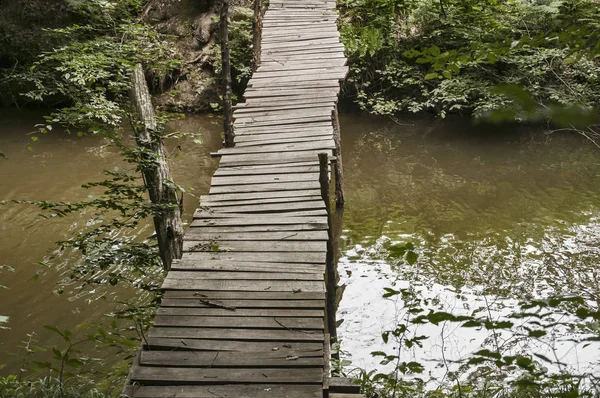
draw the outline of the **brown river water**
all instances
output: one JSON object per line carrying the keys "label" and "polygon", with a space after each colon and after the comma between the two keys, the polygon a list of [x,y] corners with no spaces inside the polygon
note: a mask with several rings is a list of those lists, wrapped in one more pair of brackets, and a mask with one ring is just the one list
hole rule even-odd
{"label": "brown river water", "polygon": [[[584,286],[597,292],[600,288],[594,285],[600,235],[600,151],[580,136],[532,133],[525,127],[472,126],[470,121],[421,119],[396,121],[360,116],[341,117],[347,205],[341,235],[339,272],[344,291],[338,314],[344,357],[352,362],[348,367],[382,367],[370,352],[389,348],[381,340],[381,332],[402,318],[402,302],[382,298],[383,288],[392,284],[417,286],[421,294],[443,309],[473,310],[484,297],[493,301],[490,310],[499,316],[524,295],[569,291]],[[63,329],[98,320],[116,307],[115,301],[131,294],[126,291],[110,291],[97,300],[97,295],[58,296],[52,293],[62,270],[46,270],[36,282],[31,279],[41,268],[36,263],[53,248],[54,241],[64,238],[84,220],[65,219],[37,222],[39,212],[33,207],[11,204],[0,207],[0,265],[12,266],[16,272],[0,271],[0,316],[9,317],[6,329],[0,329],[0,375],[18,371],[22,359],[11,355],[30,332],[35,332],[41,346],[55,343],[55,336],[43,329],[43,325],[53,325]],[[79,186],[85,182],[103,179],[102,170],[123,167],[114,151],[94,137],[78,138],[55,133],[34,143],[32,152],[26,149],[30,142],[26,135],[41,116],[41,112],[0,112],[0,148],[9,158],[0,160],[0,200],[26,199],[75,201],[89,194]],[[191,116],[172,124],[176,130],[200,134],[203,144],[185,140],[179,157],[173,157],[172,168],[176,181],[199,195],[206,193],[217,162],[208,155],[221,146],[219,118],[205,116]],[[409,354],[417,360],[434,363],[439,359],[441,335],[447,343],[442,350],[459,359],[483,344],[486,335],[466,335],[461,331],[423,328],[431,338],[421,351]],[[420,258],[414,266],[405,266],[388,249],[390,243],[412,242]],[[185,218],[189,219],[198,201],[190,197],[185,201]],[[589,366],[595,360],[593,355],[570,362]]]}

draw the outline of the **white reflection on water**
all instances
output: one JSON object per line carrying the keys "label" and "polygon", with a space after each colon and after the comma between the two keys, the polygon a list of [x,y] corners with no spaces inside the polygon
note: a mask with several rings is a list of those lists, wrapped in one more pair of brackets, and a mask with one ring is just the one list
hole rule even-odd
{"label": "white reflection on water", "polygon": [[[394,364],[380,365],[381,358],[370,355],[374,350],[395,354],[398,346],[396,341],[383,342],[381,334],[407,319],[408,314],[400,296],[383,299],[384,288],[392,286],[397,290],[411,287],[418,292],[418,296],[427,302],[423,307],[454,314],[486,316],[494,320],[505,320],[510,315],[519,311],[519,303],[522,299],[543,298],[553,295],[579,295],[590,298],[599,290],[597,261],[599,249],[600,223],[598,218],[592,218],[588,224],[577,224],[560,229],[549,226],[541,239],[524,238],[521,243],[509,237],[497,240],[495,244],[487,238],[462,243],[452,234],[445,235],[433,244],[415,235],[395,235],[395,240],[401,242],[413,241],[421,253],[418,263],[413,266],[402,264],[388,257],[384,245],[390,238],[384,235],[370,245],[356,244],[344,251],[338,265],[341,285],[345,286],[338,312],[338,320],[343,320],[338,329],[345,357],[353,362],[347,369],[358,367],[369,370],[391,371]],[[577,374],[595,374],[600,368],[600,343],[585,345],[579,342],[590,334],[558,326],[550,329],[548,336],[535,340],[504,331],[496,334],[482,328],[462,328],[461,323],[443,322],[437,326],[432,324],[411,326],[409,336],[427,335],[422,348],[402,349],[400,360],[421,362],[426,368],[424,379],[447,380],[448,372],[457,370],[475,351],[499,345],[503,353],[514,355],[541,354],[565,366],[543,364],[552,372],[568,370]],[[454,267],[443,261],[450,258],[460,264],[466,264],[465,258],[472,262],[467,268]],[[527,319],[520,320],[510,319],[517,325],[531,325]],[[574,321],[557,314],[556,321]],[[455,285],[439,281],[455,281]]]}

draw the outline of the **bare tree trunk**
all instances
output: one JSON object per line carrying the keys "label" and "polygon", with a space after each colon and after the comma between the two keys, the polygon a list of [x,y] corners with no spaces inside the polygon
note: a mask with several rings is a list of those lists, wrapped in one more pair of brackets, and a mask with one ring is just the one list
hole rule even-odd
{"label": "bare tree trunk", "polygon": [[[328,227],[328,235],[326,259],[326,271],[325,275],[326,281],[326,304],[327,331],[330,336],[330,342],[337,342],[337,328],[336,313],[337,299],[336,295],[337,287],[337,283],[335,265],[333,234],[332,215],[330,207],[330,197],[329,162],[327,153],[318,153],[320,170],[319,177],[321,192],[321,196],[326,206]],[[339,359],[338,354],[332,354],[332,358]]]}
{"label": "bare tree trunk", "polygon": [[230,47],[228,33],[229,0],[222,0],[220,15],[221,57],[222,55],[222,74],[223,96],[224,126],[225,147],[234,147],[234,138],[232,106],[232,86],[231,77],[230,54]]}
{"label": "bare tree trunk", "polygon": [[335,196],[336,206],[339,208],[343,208],[345,204],[343,174],[343,166],[341,148],[341,132],[337,104],[332,112],[333,136],[335,145],[334,156],[336,157],[336,161],[334,170],[335,174]]}
{"label": "bare tree trunk", "polygon": [[257,70],[260,64],[261,47],[262,29],[263,9],[262,5],[264,0],[255,0],[254,7],[254,18],[253,41],[253,50],[252,69],[254,73]]}
{"label": "bare tree trunk", "polygon": [[133,70],[131,96],[133,106],[141,125],[135,129],[135,133],[137,145],[142,149],[141,169],[150,199],[153,205],[158,207],[153,216],[158,241],[160,256],[162,260],[164,269],[169,270],[173,259],[181,258],[182,254],[184,231],[182,225],[181,215],[176,191],[172,186],[172,178],[161,138],[157,133],[157,122],[143,70],[141,64],[137,64]]}

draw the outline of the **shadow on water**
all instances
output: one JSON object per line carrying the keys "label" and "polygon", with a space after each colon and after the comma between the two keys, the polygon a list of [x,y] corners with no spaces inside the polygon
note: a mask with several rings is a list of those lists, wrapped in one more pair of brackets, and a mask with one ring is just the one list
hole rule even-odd
{"label": "shadow on water", "polygon": [[[433,309],[461,314],[474,314],[489,310],[494,317],[504,316],[522,299],[559,294],[580,294],[591,300],[600,296],[599,275],[597,269],[600,235],[600,152],[583,138],[573,134],[544,134],[542,130],[520,126],[472,126],[469,121],[420,119],[396,121],[363,117],[346,116],[341,119],[346,198],[338,268],[344,291],[338,311],[338,334],[355,367],[383,368],[370,352],[391,349],[382,342],[381,333],[397,324],[404,315],[402,301],[382,299],[383,289],[390,286],[415,288],[430,304]],[[419,332],[430,336],[423,348],[405,355],[425,363],[434,374],[442,361],[461,360],[484,345],[488,334],[448,324],[422,327]],[[597,348],[585,350],[565,343],[556,343],[552,349],[562,359],[581,370],[597,364]],[[412,242],[420,256],[412,267],[395,256],[389,245]],[[515,351],[524,348],[515,343]]]}

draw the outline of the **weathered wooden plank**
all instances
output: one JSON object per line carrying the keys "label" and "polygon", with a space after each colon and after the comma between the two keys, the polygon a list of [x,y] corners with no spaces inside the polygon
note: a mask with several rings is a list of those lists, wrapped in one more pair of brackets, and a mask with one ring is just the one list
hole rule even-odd
{"label": "weathered wooden plank", "polygon": [[241,114],[237,112],[234,113],[234,117],[238,123],[258,122],[259,121],[278,120],[282,118],[282,117],[291,118],[322,117],[323,115],[327,115],[331,116],[331,111],[333,107],[320,107],[318,108],[294,110],[270,111],[262,111],[261,113],[245,114]]}
{"label": "weathered wooden plank", "polygon": [[326,105],[337,102],[337,93],[329,93],[329,94],[313,98],[308,96],[304,97],[293,97],[289,96],[284,102],[279,99],[266,97],[265,98],[255,97],[256,98],[248,97],[245,98],[246,102],[237,104],[237,106],[246,109],[253,107],[260,107],[261,110],[266,110],[286,106],[315,105],[321,106],[325,104]]}
{"label": "weathered wooden plank", "polygon": [[242,291],[280,291],[282,292],[296,290],[318,292],[325,292],[324,282],[320,281],[296,281],[264,280],[260,281],[254,280],[202,280],[178,279],[168,278],[163,281],[162,289],[167,290],[219,290]]}
{"label": "weathered wooden plank", "polygon": [[272,212],[242,211],[242,210],[230,212],[214,211],[210,209],[201,208],[194,213],[194,218],[199,219],[207,219],[216,221],[223,218],[245,218],[277,214],[281,216],[292,217],[321,216],[326,216],[327,213],[326,209],[301,210],[281,211],[270,213]]}
{"label": "weathered wooden plank", "polygon": [[326,71],[318,73],[300,74],[289,73],[279,77],[273,77],[268,74],[260,75],[250,80],[253,88],[259,87],[259,83],[262,83],[269,87],[273,87],[279,83],[294,83],[300,81],[304,81],[308,80],[312,83],[324,85],[327,83],[321,83],[318,81],[329,81],[329,84],[334,87],[339,85],[337,80],[344,79],[347,74],[346,70],[342,71]]}
{"label": "weathered wooden plank", "polygon": [[253,103],[248,102],[244,107],[240,107],[234,111],[234,117],[261,115],[282,115],[289,111],[294,112],[317,109],[328,110],[334,109],[334,105],[330,103],[312,103],[289,105],[286,103],[281,103],[275,108],[266,108],[253,106]]}
{"label": "weathered wooden plank", "polygon": [[282,318],[289,317],[320,318],[324,317],[324,310],[314,309],[261,309],[235,308],[234,310],[215,307],[201,308],[162,307],[157,310],[157,315],[174,316],[212,316],[229,317],[233,316],[242,317],[278,317]]}
{"label": "weathered wooden plank", "polygon": [[208,316],[178,316],[156,315],[154,323],[155,327],[187,327],[210,328],[228,328],[235,329],[239,328],[250,329],[254,328],[263,329],[286,330],[294,329],[313,330],[323,330],[324,326],[324,321],[320,318],[290,318],[264,317],[230,317]]}
{"label": "weathered wooden plank", "polygon": [[[282,164],[288,162],[303,160],[306,161],[310,161],[316,157],[320,153],[326,153],[330,156],[332,156],[332,151],[328,149],[329,150],[310,150],[293,152],[277,153],[251,154],[227,154],[222,157],[221,162],[229,166],[256,165]],[[298,190],[315,189],[311,186],[310,188],[298,188]]]}
{"label": "weathered wooden plank", "polygon": [[[267,212],[271,213],[288,212],[298,210],[320,210],[325,209],[325,204],[322,200],[304,201],[299,200],[294,202],[275,203],[255,204],[241,204],[225,206],[209,206],[205,204],[211,212]],[[220,204],[227,203],[228,202],[223,202]]]}
{"label": "weathered wooden plank", "polygon": [[[255,89],[249,88],[246,92],[244,96],[247,99],[271,97],[291,97],[289,100],[309,100],[322,95],[328,97],[337,96],[339,90],[334,87],[327,86],[323,88],[304,88],[273,89],[269,90],[265,88]],[[282,98],[279,101],[285,100]],[[286,103],[288,100],[285,99]]]}
{"label": "weathered wooden plank", "polygon": [[184,241],[183,250],[187,252],[237,252],[239,251],[246,252],[326,252],[326,243],[323,241],[265,241],[258,240],[252,241],[228,241],[219,240],[215,241],[206,241],[202,242],[194,241]]}
{"label": "weathered wooden plank", "polygon": [[308,267],[304,263],[302,267],[295,267],[291,266],[287,267],[272,267],[270,263],[260,263],[263,265],[248,265],[244,263],[240,265],[224,264],[220,265],[214,264],[197,263],[189,263],[178,266],[171,270],[196,271],[218,271],[229,272],[270,273],[274,274],[285,273],[297,273],[312,274],[316,273],[323,274],[325,271],[325,265],[314,264]]}
{"label": "weathered wooden plank", "polygon": [[279,54],[266,55],[263,59],[265,62],[272,61],[277,61],[281,62],[290,61],[299,61],[303,59],[309,61],[314,62],[324,60],[328,61],[334,59],[348,61],[341,51],[339,54],[326,54],[322,53],[312,54],[302,54],[300,53],[291,55],[289,54],[285,55]]}
{"label": "weathered wooden plank", "polygon": [[272,232],[285,231],[291,234],[298,231],[318,231],[327,229],[327,224],[304,224],[301,223],[297,224],[273,225],[248,225],[236,226],[192,225],[193,227],[197,227],[204,232],[211,233],[244,232]]}
{"label": "weathered wooden plank", "polygon": [[186,241],[208,241],[212,240],[217,241],[253,241],[259,239],[266,241],[326,241],[328,238],[327,233],[323,231],[312,231],[308,232],[304,231],[288,232],[289,231],[267,232],[240,232],[236,231],[227,233],[207,233],[195,228],[190,228],[187,232],[185,236]]}
{"label": "weathered wooden plank", "polygon": [[[292,116],[312,114],[320,114],[330,112],[334,108],[334,104],[311,104],[313,107],[305,108],[296,107],[285,109],[271,109],[249,108],[236,110],[234,113],[235,119],[246,118],[251,118],[271,116]],[[286,105],[281,104],[282,107]]]}
{"label": "weathered wooden plank", "polygon": [[256,280],[277,280],[300,281],[323,281],[323,273],[306,273],[284,272],[273,273],[255,272],[233,271],[179,271],[178,270],[170,272],[167,278],[176,279],[187,279],[192,280],[196,279],[205,280],[243,280],[247,281]]}
{"label": "weathered wooden plank", "polygon": [[225,352],[210,352],[188,351],[171,352],[159,351],[146,351],[141,354],[140,361],[142,365],[151,366],[185,367],[208,368],[218,368],[225,367],[232,368],[236,367],[253,368],[259,367],[274,368],[322,367],[324,361],[322,356],[319,356],[314,353],[291,352],[287,353],[281,353],[277,351],[271,351],[257,352],[250,356],[240,355],[239,353]]}
{"label": "weathered wooden plank", "polygon": [[259,119],[255,120],[249,120],[247,119],[239,121],[234,121],[234,126],[249,126],[256,127],[277,126],[295,124],[306,124],[307,129],[311,127],[307,124],[313,123],[317,121],[323,121],[325,122],[331,119],[331,115],[321,115],[319,116],[296,117],[284,118],[269,118],[267,117],[263,120]]}
{"label": "weathered wooden plank", "polygon": [[343,48],[342,44],[338,45],[326,45],[311,47],[303,48],[281,49],[280,50],[274,49],[269,50],[265,53],[267,57],[272,56],[280,57],[291,56],[316,55],[322,55],[331,56],[339,53],[339,50]]}
{"label": "weathered wooden plank", "polygon": [[290,73],[295,71],[300,72],[316,70],[321,70],[338,69],[341,71],[346,68],[347,60],[343,58],[337,58],[329,61],[325,60],[315,62],[311,61],[311,63],[293,60],[294,59],[281,62],[270,61],[263,63],[259,69],[263,72],[281,72]]}
{"label": "weathered wooden plank", "polygon": [[317,150],[334,149],[335,147],[333,140],[329,139],[323,140],[311,140],[307,142],[279,143],[281,144],[269,144],[253,146],[244,146],[240,147],[238,146],[231,148],[224,148],[218,151],[220,155],[229,154],[242,154],[265,153],[271,153],[275,152],[280,153],[285,152],[309,150]]}
{"label": "weathered wooden plank", "polygon": [[241,166],[221,165],[219,170],[259,170],[272,168],[283,167],[289,167],[312,166],[319,166],[313,158],[309,160],[284,162],[280,164],[268,165],[270,164],[264,165],[247,165]]}
{"label": "weathered wooden plank", "polygon": [[[164,297],[167,298],[194,298],[225,299],[271,300],[279,301],[284,300],[324,300],[324,294],[317,292],[296,291],[282,292],[265,291],[259,292],[246,292],[203,290],[198,290],[196,291],[171,291],[165,292]],[[303,264],[296,264],[299,266],[303,266]]]}
{"label": "weathered wooden plank", "polygon": [[277,135],[285,134],[289,137],[294,137],[311,135],[316,134],[332,134],[333,128],[329,121],[318,126],[312,123],[308,126],[304,123],[284,125],[255,127],[250,125],[245,126],[241,126],[238,128],[239,134],[235,137],[245,137],[249,136],[258,137],[271,138],[272,134],[279,134]]}
{"label": "weathered wooden plank", "polygon": [[322,391],[320,385],[292,385],[270,384],[253,384],[251,385],[228,385],[206,386],[144,386],[138,387],[135,391],[134,398],[213,398],[217,397],[230,398],[322,398]]}
{"label": "weathered wooden plank", "polygon": [[[269,81],[259,80],[255,82],[249,81],[247,91],[248,97],[257,92],[264,91],[290,91],[294,90],[298,91],[317,90],[329,90],[337,93],[339,89],[338,81],[342,80],[344,75],[339,75],[334,79],[329,78],[325,79],[314,78],[316,79],[294,80],[289,80],[285,78],[279,78]],[[297,96],[302,95],[301,93],[296,93]]]}
{"label": "weathered wooden plank", "polygon": [[271,383],[321,383],[323,378],[322,369],[318,368],[300,368],[288,369],[268,368],[256,369],[234,368],[223,368],[215,369],[211,368],[199,369],[194,369],[170,367],[138,367],[133,370],[132,375],[132,381],[143,382],[162,383],[211,384],[244,383],[263,383],[267,381]]}
{"label": "weathered wooden plank", "polygon": [[302,263],[323,264],[325,259],[323,252],[275,252],[271,253],[257,252],[184,252],[182,259],[201,261],[216,260],[234,262],[253,262],[276,263]]}
{"label": "weathered wooden plank", "polygon": [[[318,181],[302,181],[298,182],[287,182],[265,183],[257,183],[245,185],[229,185],[211,186],[209,193],[214,194],[243,193],[262,192],[281,191],[306,190],[315,189],[319,187]],[[245,161],[260,160],[260,155],[267,157],[268,154],[246,154],[242,155],[229,155],[228,163]]]}
{"label": "weathered wooden plank", "polygon": [[314,342],[270,342],[238,341],[234,340],[230,341],[218,340],[196,339],[192,338],[186,339],[152,337],[148,336],[144,341],[144,346],[150,349],[163,350],[176,350],[185,351],[189,350],[210,351],[233,352],[245,353],[262,352],[270,350],[283,353],[300,352],[311,353],[309,352],[320,353],[324,352],[322,343]]}
{"label": "weathered wooden plank", "polygon": [[313,49],[336,48],[336,49],[344,46],[340,42],[339,37],[333,36],[323,38],[316,38],[297,41],[273,41],[263,42],[262,50],[268,53],[275,51],[289,51]]}
{"label": "weathered wooden plank", "polygon": [[339,33],[332,29],[329,29],[321,31],[313,29],[294,33],[290,30],[282,31],[280,36],[274,35],[270,29],[267,36],[263,34],[263,44],[273,46],[279,44],[286,44],[315,43],[321,40],[332,40],[328,42],[333,42],[340,43],[340,37]]}
{"label": "weathered wooden plank", "polygon": [[313,189],[314,190],[302,190],[278,191],[270,192],[268,196],[261,193],[246,193],[224,194],[212,194],[202,197],[209,202],[212,201],[224,201],[247,200],[262,199],[266,197],[274,199],[281,198],[293,198],[314,197],[321,191]]}
{"label": "weathered wooden plank", "polygon": [[245,291],[191,290],[169,290],[164,293],[164,297],[162,301],[162,306],[197,307],[213,307],[213,301],[222,302],[237,308],[290,308],[295,306],[300,309],[319,308],[323,308],[325,296],[322,292],[318,292],[298,290],[280,292],[271,290],[250,292]]}
{"label": "weathered wooden plank", "polygon": [[330,89],[334,90],[338,88],[338,82],[345,80],[345,75],[340,74],[334,79],[319,79],[303,81],[305,80],[287,80],[280,78],[273,82],[265,81],[249,82],[247,90],[251,93],[255,90],[276,90],[281,89],[294,90],[299,89],[303,90],[316,89]]}
{"label": "weathered wooden plank", "polygon": [[152,327],[148,333],[148,337],[175,338],[185,339],[188,338],[214,340],[232,340],[262,342],[272,341],[295,342],[321,342],[325,339],[322,332],[309,330],[274,330],[268,329],[264,330],[256,329],[239,329],[221,328],[217,329],[192,327]]}
{"label": "weathered wooden plank", "polygon": [[[338,394],[360,394],[360,385],[354,382],[354,380],[346,377],[330,377],[329,382],[330,390]],[[353,398],[361,398],[356,395],[353,395]]]}
{"label": "weathered wooden plank", "polygon": [[232,219],[231,218],[215,220],[200,219],[192,221],[192,226],[215,226],[216,223],[219,226],[237,226],[260,225],[275,225],[298,224],[302,223],[305,224],[322,224],[327,222],[326,217],[319,216],[311,217],[301,217],[289,218],[279,214],[264,214],[259,216],[247,217]]}
{"label": "weathered wooden plank", "polygon": [[[249,146],[266,145],[286,143],[296,143],[313,141],[318,140],[333,140],[333,134],[327,134],[296,137],[295,134],[289,134],[290,138],[287,138],[283,135],[275,134],[276,137],[263,136],[261,137],[246,135],[236,137],[236,146],[240,147]],[[248,140],[243,138],[255,138]]]}
{"label": "weathered wooden plank", "polygon": [[251,167],[222,167],[217,170],[214,175],[216,177],[252,175],[262,175],[285,174],[308,173],[313,173],[318,172],[318,166],[305,166],[307,165],[293,166],[282,165],[280,166],[274,166],[259,168]]}
{"label": "weathered wooden plank", "polygon": [[296,173],[292,174],[271,174],[255,175],[221,176],[217,176],[213,177],[211,184],[215,186],[222,185],[241,185],[259,183],[268,183],[306,181],[313,181],[318,178],[318,173]]}
{"label": "weathered wooden plank", "polygon": [[323,32],[315,37],[311,37],[299,35],[296,37],[301,40],[290,40],[290,37],[286,40],[263,40],[261,48],[267,50],[274,49],[304,47],[315,46],[317,47],[325,45],[327,46],[332,44],[337,45],[341,44],[339,38],[339,34]]}
{"label": "weathered wooden plank", "polygon": [[216,260],[211,260],[197,261],[180,259],[173,263],[171,268],[172,270],[195,271],[232,271],[255,272],[267,272],[271,273],[286,272],[315,273],[323,273],[324,269],[324,264],[290,263],[285,263],[279,264],[275,263],[253,262],[246,262],[240,261],[236,262]]}

